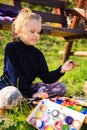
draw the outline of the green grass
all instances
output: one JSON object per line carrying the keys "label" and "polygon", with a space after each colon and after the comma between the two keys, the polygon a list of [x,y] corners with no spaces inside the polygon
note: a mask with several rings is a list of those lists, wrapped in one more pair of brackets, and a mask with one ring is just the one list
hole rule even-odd
{"label": "green grass", "polygon": [[[67,91],[66,96],[75,96],[84,97],[85,95],[83,88],[84,84],[87,79],[87,57],[82,57],[70,56],[70,59],[77,61],[77,62],[79,65],[78,67],[71,71],[66,73],[59,81],[64,83],[67,87]],[[65,44],[66,44],[62,39],[58,38],[49,37],[45,36],[46,37],[42,36],[40,40],[37,44],[36,46],[44,53],[49,69],[49,70],[53,70],[60,66],[62,63],[62,55],[59,55],[59,51],[64,50]],[[29,106],[30,107],[27,107],[27,103],[25,103],[25,107],[24,108],[23,103],[21,107],[14,108],[12,111],[6,112],[4,116],[0,122],[1,128],[0,130],[29,130],[35,130],[35,128],[34,128],[26,122],[26,118],[33,108]],[[2,75],[3,69],[4,49],[7,43],[11,41],[11,34],[10,32],[0,31],[0,75]],[[82,51],[87,51],[87,41],[85,40],[75,40],[73,46],[72,51],[79,51],[84,50]],[[85,125],[84,124],[81,130],[86,130],[87,126]],[[35,81],[35,82],[39,82],[41,80],[37,78]]]}
{"label": "green grass", "polygon": [[[72,71],[66,73],[59,81],[64,83],[67,87],[67,91],[66,96],[71,96],[84,97],[85,95],[85,94],[83,90],[84,84],[87,79],[87,57],[80,57],[70,56],[70,59],[77,61],[77,63],[80,65]],[[33,106],[29,105],[28,106],[28,102],[24,100],[21,105],[16,107],[9,111],[5,111],[1,119],[0,120],[0,130],[36,130],[36,129],[26,122],[26,118],[33,109]],[[64,50],[65,44],[67,43],[60,38],[56,38],[45,36],[44,38],[44,35],[38,43],[37,46],[44,54],[46,58],[47,64],[48,64],[49,70],[51,70],[55,69],[62,64],[62,55],[59,55],[59,51]],[[0,74],[1,76],[3,72],[4,56],[4,49],[7,43],[11,41],[11,33],[6,31],[0,31]],[[87,40],[83,39],[84,40],[75,40],[73,44],[72,51],[87,51]],[[67,0],[66,4],[69,6],[73,6],[74,2],[73,0],[69,2],[69,0]],[[10,0],[0,0],[1,3],[6,3],[6,5],[9,1],[11,5],[12,3],[12,1]],[[87,125],[84,124],[81,129],[81,130],[85,130],[87,129]],[[39,82],[41,80],[37,78],[35,81],[35,82]],[[69,4],[71,3],[72,5]]]}
{"label": "green grass", "polygon": [[4,113],[0,121],[0,130],[36,130],[36,128],[35,128],[29,124],[26,120],[26,118],[33,109],[33,106],[30,105],[32,104],[28,105],[28,102],[25,100],[24,99],[20,105],[16,107],[11,109],[12,110],[4,111]]}

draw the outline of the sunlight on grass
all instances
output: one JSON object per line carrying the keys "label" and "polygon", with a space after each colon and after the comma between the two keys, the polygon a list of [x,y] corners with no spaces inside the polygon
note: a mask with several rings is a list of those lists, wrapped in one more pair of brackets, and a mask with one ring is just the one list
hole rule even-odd
{"label": "sunlight on grass", "polygon": [[33,109],[33,106],[30,104],[28,104],[28,100],[27,102],[24,98],[22,102],[22,103],[18,106],[14,108],[13,108],[10,110],[5,110],[3,115],[0,121],[0,130],[24,130],[28,129],[32,130],[36,130],[37,129],[33,127],[28,123],[26,121],[27,116],[28,116]]}
{"label": "sunlight on grass", "polygon": [[[84,97],[85,95],[83,89],[84,84],[87,79],[87,57],[80,57],[70,56],[70,59],[77,61],[77,62],[79,65],[78,67],[73,70],[69,72],[66,72],[64,76],[60,78],[59,82],[63,82],[67,87],[67,91],[66,96],[75,96]],[[41,37],[40,41],[38,42],[36,46],[42,51],[46,59],[49,69],[49,70],[53,70],[58,68],[62,63],[62,55],[59,55],[59,51],[64,50],[65,45],[65,41],[61,41],[63,40],[59,38],[46,37],[48,36],[44,37]],[[25,102],[25,106],[24,107],[22,103],[22,105],[19,109],[19,107],[15,108],[12,110],[6,113],[5,114],[0,122],[1,128],[0,130],[35,130],[35,128],[31,126],[31,125],[26,122],[26,118],[32,110],[32,107],[28,106]],[[3,71],[4,55],[4,49],[7,43],[11,41],[11,34],[9,31],[8,33],[6,32],[0,31],[0,66],[0,75],[1,75]],[[82,43],[80,39],[80,43],[76,41],[73,46],[72,50],[75,51],[79,50],[83,50],[87,51],[87,42],[82,40]],[[33,82],[39,82],[42,81],[38,78],[35,78],[37,79]],[[84,125],[81,130],[86,130]]]}

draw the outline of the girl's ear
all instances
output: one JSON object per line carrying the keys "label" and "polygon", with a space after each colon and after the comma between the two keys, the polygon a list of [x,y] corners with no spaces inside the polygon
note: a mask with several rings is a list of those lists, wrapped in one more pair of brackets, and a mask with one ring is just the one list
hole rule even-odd
{"label": "girl's ear", "polygon": [[17,28],[17,34],[20,38],[21,35],[23,35],[23,31],[20,27],[18,30]]}
{"label": "girl's ear", "polygon": [[17,34],[20,34],[21,33],[21,29],[17,29]]}

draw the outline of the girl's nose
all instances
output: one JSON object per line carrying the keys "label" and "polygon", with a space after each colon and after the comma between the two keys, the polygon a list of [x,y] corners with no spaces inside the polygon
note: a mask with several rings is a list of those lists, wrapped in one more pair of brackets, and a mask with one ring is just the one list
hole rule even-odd
{"label": "girl's nose", "polygon": [[36,33],[35,31],[34,36],[36,36],[37,38],[38,34],[37,31]]}

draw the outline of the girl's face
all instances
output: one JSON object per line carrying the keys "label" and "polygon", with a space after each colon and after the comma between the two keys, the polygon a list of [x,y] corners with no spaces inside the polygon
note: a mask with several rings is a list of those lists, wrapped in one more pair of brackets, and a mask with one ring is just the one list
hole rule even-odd
{"label": "girl's face", "polygon": [[38,20],[34,19],[29,20],[25,25],[25,28],[24,26],[21,32],[21,36],[20,39],[27,45],[35,45],[39,39],[40,37],[41,28],[41,24]]}

